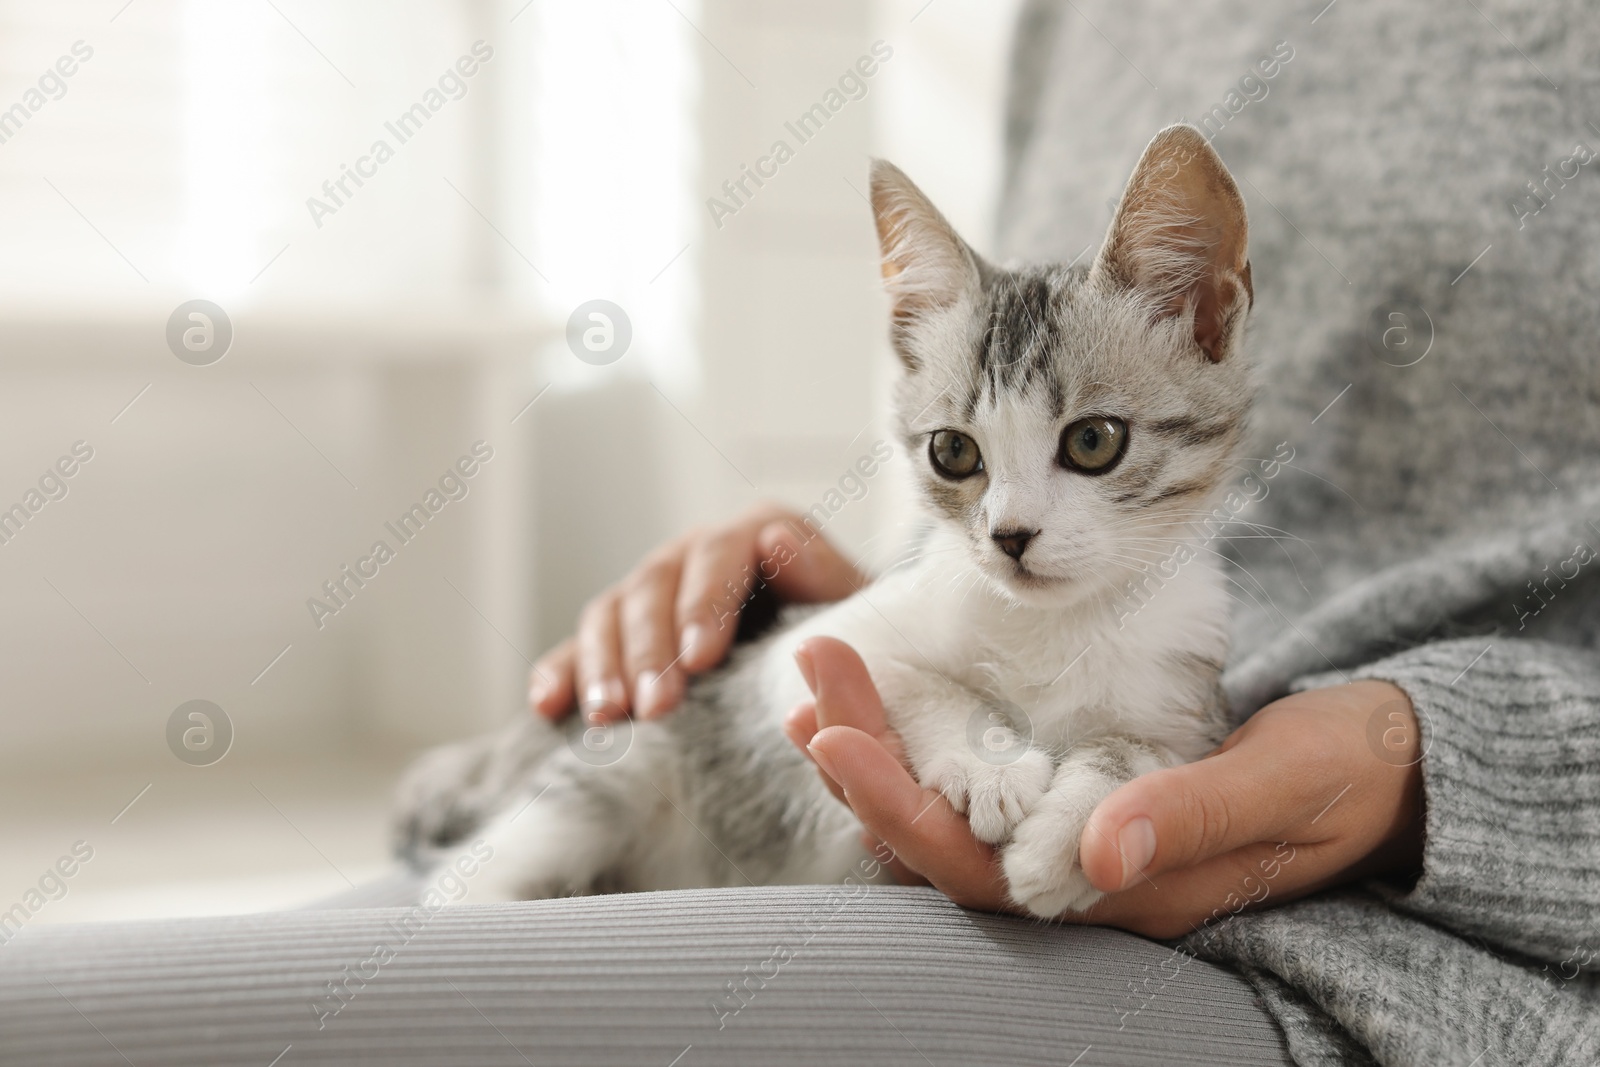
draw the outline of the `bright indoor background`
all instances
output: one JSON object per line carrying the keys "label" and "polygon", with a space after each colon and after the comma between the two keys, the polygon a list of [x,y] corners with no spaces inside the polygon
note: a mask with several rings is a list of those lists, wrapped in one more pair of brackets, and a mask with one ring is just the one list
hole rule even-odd
{"label": "bright indoor background", "polygon": [[[886,431],[881,409],[892,369],[865,186],[870,154],[899,162],[980,248],[988,246],[1000,173],[1004,72],[1015,3],[987,0],[253,0],[0,0],[0,151],[0,508],[10,508],[79,440],[94,454],[0,552],[0,912],[82,839],[95,855],[33,922],[243,911],[304,903],[384,870],[387,792],[409,754],[522,713],[529,660],[568,631],[578,606],[662,538],[769,497],[808,508]],[[469,487],[319,629],[306,602],[359,557],[477,441],[494,450]],[[828,532],[870,563],[894,550],[904,508],[891,471],[837,515]],[[166,347],[168,315],[195,297],[215,301],[231,318],[235,338],[220,363],[191,367]],[[581,363],[564,340],[568,314],[595,297],[625,308],[634,336],[623,358],[606,366]],[[220,705],[236,734],[225,759],[189,767],[167,749],[168,716],[192,698]],[[880,40],[894,50],[867,87],[804,146],[785,129]],[[385,129],[480,40],[493,54],[406,144]],[[705,201],[782,137],[796,153],[737,213],[714,224]],[[306,204],[383,137],[396,151],[335,211],[315,219]],[[77,44],[93,53],[33,110],[28,93]]]}

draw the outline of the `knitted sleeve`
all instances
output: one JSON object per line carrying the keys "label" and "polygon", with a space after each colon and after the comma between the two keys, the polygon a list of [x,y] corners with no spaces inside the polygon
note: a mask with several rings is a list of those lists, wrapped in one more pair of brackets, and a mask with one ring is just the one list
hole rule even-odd
{"label": "knitted sleeve", "polygon": [[1468,937],[1563,968],[1569,978],[1579,969],[1600,970],[1600,653],[1543,642],[1485,638],[1426,644],[1364,667],[1351,677],[1387,680],[1407,692],[1419,716],[1427,813],[1423,873],[1412,890],[1395,895],[1392,906]]}

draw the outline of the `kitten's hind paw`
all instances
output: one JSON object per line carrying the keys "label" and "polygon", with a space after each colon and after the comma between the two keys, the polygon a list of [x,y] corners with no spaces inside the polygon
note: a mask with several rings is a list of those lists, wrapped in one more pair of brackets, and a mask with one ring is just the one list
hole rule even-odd
{"label": "kitten's hind paw", "polygon": [[1002,842],[1028,814],[1050,785],[1054,766],[1047,754],[1037,749],[1028,749],[1012,762],[992,763],[971,752],[952,755],[934,762],[923,776],[923,784],[944,794],[956,810],[966,814],[974,836],[990,844]]}

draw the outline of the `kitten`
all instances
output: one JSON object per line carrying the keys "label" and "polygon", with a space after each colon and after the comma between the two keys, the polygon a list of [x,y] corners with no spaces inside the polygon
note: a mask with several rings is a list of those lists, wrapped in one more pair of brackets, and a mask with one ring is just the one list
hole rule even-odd
{"label": "kitten", "polygon": [[[1195,128],[1175,125],[1154,137],[1135,169],[1093,266],[996,268],[978,257],[901,171],[876,161],[870,183],[896,350],[905,368],[896,396],[897,425],[932,525],[917,553],[854,597],[823,609],[789,609],[775,634],[738,648],[725,666],[692,682],[682,707],[660,721],[562,729],[525,716],[505,738],[443,749],[412,773],[403,832],[414,846],[459,843],[473,830],[494,852],[472,883],[472,902],[612,891],[842,881],[864,858],[859,825],[782,733],[784,715],[808,693],[792,655],[802,640],[822,633],[848,641],[865,659],[916,777],[965,813],[977,838],[998,845],[1012,900],[1042,918],[1089,907],[1099,896],[1077,865],[1079,839],[1097,802],[1133,777],[1200,757],[1221,739],[1227,715],[1218,681],[1227,647],[1227,596],[1219,563],[1195,545],[1198,522],[1223,482],[1244,427],[1251,389],[1239,342],[1252,298],[1243,201],[1222,162]],[[1154,597],[1131,599],[1127,584],[1160,573]]]}

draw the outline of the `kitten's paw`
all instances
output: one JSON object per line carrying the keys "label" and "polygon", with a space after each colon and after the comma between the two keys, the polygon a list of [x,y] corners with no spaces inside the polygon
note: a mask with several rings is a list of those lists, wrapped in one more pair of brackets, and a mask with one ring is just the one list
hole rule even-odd
{"label": "kitten's paw", "polygon": [[1002,856],[1002,868],[1007,880],[1011,899],[1032,914],[1042,918],[1054,918],[1067,911],[1082,912],[1105,895],[1093,887],[1078,864],[1079,844],[1088,817],[1048,808],[1038,811],[1020,824]]}
{"label": "kitten's paw", "polygon": [[1047,753],[1031,748],[1011,763],[991,763],[970,752],[949,756],[935,762],[923,777],[923,785],[942,792],[957,811],[966,814],[974,836],[988,843],[1000,843],[1026,817],[1050,785],[1054,767]]}

